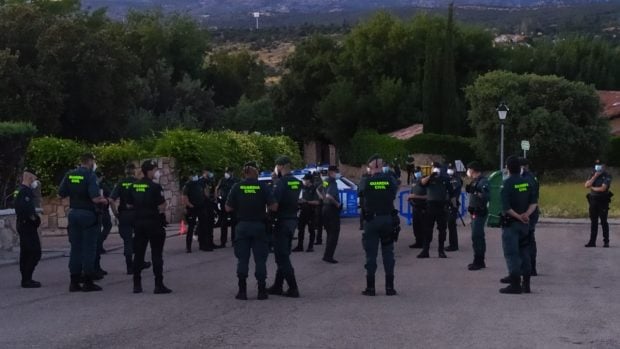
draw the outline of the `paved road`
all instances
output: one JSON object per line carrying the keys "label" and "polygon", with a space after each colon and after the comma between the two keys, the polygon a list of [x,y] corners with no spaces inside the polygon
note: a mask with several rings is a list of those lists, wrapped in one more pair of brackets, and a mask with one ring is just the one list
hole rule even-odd
{"label": "paved road", "polygon": [[[612,239],[612,248],[584,249],[587,225],[541,225],[538,236],[540,255],[539,276],[532,281],[533,295],[500,295],[498,279],[505,275],[498,230],[488,230],[488,269],[470,273],[465,267],[471,260],[471,249],[466,230],[461,233],[461,251],[451,253],[446,260],[438,259],[434,250],[431,259],[419,261],[407,246],[411,238],[407,233],[397,245],[397,297],[384,297],[382,273],[378,274],[379,296],[370,299],[359,294],[364,287],[363,253],[355,221],[345,221],[336,257],[342,263],[328,266],[320,260],[322,248],[313,253],[294,254],[294,260],[302,294],[300,299],[273,297],[266,301],[257,301],[253,280],[249,290],[250,300],[245,302],[233,299],[236,291],[235,262],[231,248],[210,253],[184,254],[182,238],[175,237],[168,240],[166,247],[165,281],[174,291],[173,295],[132,294],[130,277],[123,274],[123,259],[119,250],[104,256],[104,267],[111,273],[101,284],[105,289],[102,293],[68,294],[67,258],[47,260],[37,269],[36,276],[46,287],[36,290],[23,290],[17,287],[18,274],[16,265],[0,268],[0,348],[453,348],[620,348],[620,314],[618,268],[620,257],[620,240]],[[152,290],[152,278],[149,272],[144,282],[146,291]],[[271,256],[269,274],[274,275],[274,262]]]}

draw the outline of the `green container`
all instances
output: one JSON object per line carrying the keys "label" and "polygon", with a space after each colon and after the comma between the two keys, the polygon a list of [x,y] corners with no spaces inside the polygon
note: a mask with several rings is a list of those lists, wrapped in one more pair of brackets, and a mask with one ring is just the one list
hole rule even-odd
{"label": "green container", "polygon": [[489,210],[489,214],[486,226],[496,228],[500,227],[500,219],[499,217],[502,211],[501,195],[501,191],[503,184],[503,180],[504,180],[502,171],[496,171],[489,176],[489,183],[490,197],[488,209]]}

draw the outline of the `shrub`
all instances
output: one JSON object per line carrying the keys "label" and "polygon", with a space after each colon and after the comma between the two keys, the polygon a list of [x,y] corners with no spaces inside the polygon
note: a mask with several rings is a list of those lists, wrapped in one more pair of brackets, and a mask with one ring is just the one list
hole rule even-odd
{"label": "shrub", "polygon": [[37,129],[31,123],[13,122],[0,122],[0,208],[5,208],[12,195],[19,178],[19,172],[24,162],[24,156],[32,136],[36,133]]}
{"label": "shrub", "polygon": [[609,143],[607,155],[607,158],[609,165],[614,166],[620,166],[620,136],[616,136],[611,138]]}
{"label": "shrub", "polygon": [[118,143],[111,143],[98,145],[93,147],[92,151],[96,155],[98,168],[110,180],[114,181],[124,176],[124,171],[126,164],[132,161],[144,159],[152,154],[140,146],[142,145],[134,141],[123,140]]}
{"label": "shrub", "polygon": [[385,135],[381,135],[372,130],[359,130],[350,141],[348,146],[341,151],[341,156],[342,162],[351,165],[358,166],[364,164],[371,155],[378,153],[382,155],[386,159],[393,159],[398,157],[402,158],[407,153],[404,141]]}
{"label": "shrub", "polygon": [[58,186],[64,175],[70,169],[75,168],[79,161],[80,155],[87,151],[88,147],[75,141],[51,137],[44,137],[33,139],[26,154],[26,162],[27,166],[33,168],[38,174],[42,184],[42,193],[45,195],[53,195],[57,192]]}
{"label": "shrub", "polygon": [[427,134],[422,134],[405,141],[405,148],[408,153],[417,153],[442,155],[447,162],[452,162],[456,160],[462,160],[466,164],[470,161],[477,160],[473,148],[473,140],[467,138],[449,135]]}

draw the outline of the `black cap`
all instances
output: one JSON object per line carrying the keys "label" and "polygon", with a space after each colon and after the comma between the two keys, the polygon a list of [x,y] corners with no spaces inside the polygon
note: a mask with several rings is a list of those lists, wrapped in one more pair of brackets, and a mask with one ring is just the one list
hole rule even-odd
{"label": "black cap", "polygon": [[515,156],[510,156],[506,161],[506,166],[508,169],[510,173],[515,173],[519,171],[520,169],[521,164],[520,163],[519,157]]}
{"label": "black cap", "polygon": [[369,164],[374,161],[379,159],[383,159],[382,158],[379,154],[376,153],[374,154],[368,159],[367,163]]}
{"label": "black cap", "polygon": [[36,177],[38,177],[38,175],[36,171],[32,168],[25,167],[27,168],[24,168],[23,172],[27,172],[35,176]]}
{"label": "black cap", "polygon": [[226,167],[225,170],[225,172],[230,173],[230,172],[234,172],[234,168],[232,167]]}
{"label": "black cap", "polygon": [[447,167],[449,169],[454,169],[454,165],[451,163],[449,163]]}
{"label": "black cap", "polygon": [[419,166],[416,166],[415,168],[415,172],[421,172],[422,170],[423,169]]}
{"label": "black cap", "polygon": [[244,167],[251,167],[257,169],[259,168],[256,162],[254,161],[249,161],[244,164]]}
{"label": "black cap", "polygon": [[339,170],[337,166],[335,165],[331,165],[328,167],[328,171],[333,172],[339,172]]}
{"label": "black cap", "polygon": [[521,157],[520,159],[519,157],[520,166],[528,166],[530,165],[530,161],[528,159]]}
{"label": "black cap", "polygon": [[482,171],[482,167],[480,163],[476,161],[472,161],[474,162],[470,162],[467,166],[467,168],[472,170],[475,171],[480,172]]}
{"label": "black cap", "polygon": [[275,162],[276,165],[282,165],[280,166],[286,165],[291,163],[290,157],[283,155],[277,158]]}
{"label": "black cap", "polygon": [[305,180],[311,180],[313,179],[313,175],[310,173],[306,173],[303,177],[302,179]]}
{"label": "black cap", "polygon": [[435,162],[432,163],[432,167],[442,167],[441,163],[435,161]]}
{"label": "black cap", "polygon": [[141,168],[142,172],[145,173],[149,171],[153,170],[157,168],[157,163],[153,160],[147,160],[142,163]]}
{"label": "black cap", "polygon": [[83,163],[85,163],[91,160],[95,160],[96,158],[94,154],[90,153],[83,153],[80,157],[80,161]]}
{"label": "black cap", "polygon": [[128,171],[133,171],[137,168],[136,167],[134,163],[129,163],[125,166],[125,170]]}

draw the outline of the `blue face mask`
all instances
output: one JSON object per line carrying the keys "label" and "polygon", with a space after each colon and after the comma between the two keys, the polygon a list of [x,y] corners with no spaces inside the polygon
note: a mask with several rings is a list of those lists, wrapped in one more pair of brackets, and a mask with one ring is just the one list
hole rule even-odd
{"label": "blue face mask", "polygon": [[208,178],[211,179],[214,177],[214,174],[210,172],[209,171]]}
{"label": "blue face mask", "polygon": [[602,172],[603,168],[603,166],[601,165],[595,165],[595,171],[598,172]]}
{"label": "blue face mask", "polygon": [[416,172],[415,174],[415,178],[417,179],[421,179],[422,177],[422,173],[420,172]]}
{"label": "blue face mask", "polygon": [[389,167],[385,166],[382,168],[382,172],[385,173],[389,173]]}

